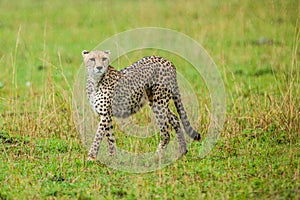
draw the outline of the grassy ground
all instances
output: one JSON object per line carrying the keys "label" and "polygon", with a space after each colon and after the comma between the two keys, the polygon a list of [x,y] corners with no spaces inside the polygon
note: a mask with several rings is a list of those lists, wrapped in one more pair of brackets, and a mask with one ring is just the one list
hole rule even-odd
{"label": "grassy ground", "polygon": [[[101,1],[13,1],[1,0],[0,5],[0,136],[0,199],[74,199],[205,199],[299,199],[299,158],[300,154],[299,127],[300,104],[299,99],[299,44],[300,40],[299,19],[300,6],[298,0],[284,1],[207,1],[114,1],[114,3]],[[187,155],[168,167],[154,172],[143,174],[132,174],[114,170],[100,164],[86,162],[87,151],[81,142],[72,119],[71,102],[71,92],[76,73],[81,64],[81,50],[94,48],[98,43],[116,33],[129,29],[147,26],[157,26],[169,28],[185,33],[201,43],[211,55],[218,66],[227,90],[227,109],[226,122],[219,140],[211,154],[202,159],[195,158],[192,153],[197,151],[198,145],[193,143]],[[207,123],[204,118],[197,127],[205,135]],[[201,90],[198,99],[203,106],[209,97],[201,96]]]}

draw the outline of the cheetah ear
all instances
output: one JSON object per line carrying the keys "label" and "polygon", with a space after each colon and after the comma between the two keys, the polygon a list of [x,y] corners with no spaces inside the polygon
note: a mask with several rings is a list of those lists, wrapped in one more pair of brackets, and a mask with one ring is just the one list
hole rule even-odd
{"label": "cheetah ear", "polygon": [[86,50],[83,50],[82,53],[83,58],[84,57],[88,54],[90,53]]}
{"label": "cheetah ear", "polygon": [[105,50],[104,53],[108,55],[110,55],[110,50]]}

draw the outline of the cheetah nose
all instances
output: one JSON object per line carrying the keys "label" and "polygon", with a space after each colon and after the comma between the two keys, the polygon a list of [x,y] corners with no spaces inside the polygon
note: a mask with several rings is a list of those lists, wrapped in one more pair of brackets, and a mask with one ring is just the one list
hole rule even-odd
{"label": "cheetah nose", "polygon": [[99,70],[103,69],[102,68],[102,66],[97,66],[96,68]]}

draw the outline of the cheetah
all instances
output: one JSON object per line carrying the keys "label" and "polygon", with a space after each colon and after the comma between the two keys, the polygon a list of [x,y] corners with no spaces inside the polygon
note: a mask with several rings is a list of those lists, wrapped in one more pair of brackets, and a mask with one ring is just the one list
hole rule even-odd
{"label": "cheetah", "polygon": [[175,67],[170,61],[158,56],[151,56],[145,57],[131,65],[119,71],[110,65],[110,50],[100,51],[96,50],[92,51],[82,50],[83,61],[87,72],[86,91],[89,103],[95,112],[99,115],[100,121],[93,141],[88,154],[88,160],[94,160],[96,159],[103,136],[106,136],[108,142],[109,152],[111,156],[116,155],[116,146],[112,123],[112,117],[121,118],[125,118],[137,112],[148,102],[155,116],[156,122],[160,130],[160,142],[157,148],[156,153],[164,153],[170,140],[170,135],[168,131],[168,124],[172,126],[176,133],[181,156],[187,153],[187,147],[184,135],[178,117],[169,109],[169,105],[171,98],[174,102],[175,106],[183,125],[185,132],[193,139],[198,141],[201,140],[201,135],[192,128],[188,119],[186,112],[182,103],[176,77],[176,71]]}

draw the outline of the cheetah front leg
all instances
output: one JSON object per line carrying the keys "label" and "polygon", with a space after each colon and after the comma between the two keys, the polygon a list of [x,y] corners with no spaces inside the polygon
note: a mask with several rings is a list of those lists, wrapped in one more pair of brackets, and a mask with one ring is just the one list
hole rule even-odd
{"label": "cheetah front leg", "polygon": [[169,108],[168,110],[168,118],[169,122],[174,129],[176,133],[177,138],[179,146],[180,154],[183,155],[187,153],[187,147],[186,142],[183,131],[182,130],[180,126],[180,123],[178,118]]}
{"label": "cheetah front leg", "polygon": [[109,148],[109,152],[110,156],[115,156],[116,154],[116,144],[113,132],[112,120],[111,117],[108,121],[108,122],[107,126],[105,130],[106,132],[106,136]]}
{"label": "cheetah front leg", "polygon": [[104,133],[106,137],[109,145],[109,151],[110,155],[115,155],[116,153],[116,149],[115,140],[114,136],[112,132],[112,122],[111,118],[107,117],[101,115],[100,118],[100,122],[99,122],[97,131],[94,139],[89,151],[88,158],[89,161],[95,160],[98,154],[100,144],[103,138]]}
{"label": "cheetah front leg", "polygon": [[100,144],[102,140],[104,133],[105,127],[104,129],[103,122],[101,119],[98,125],[98,128],[94,139],[89,151],[88,156],[88,160],[91,161],[96,160],[97,155],[99,150]]}

